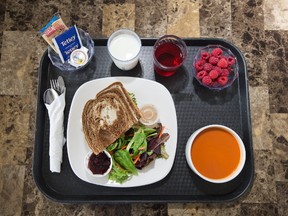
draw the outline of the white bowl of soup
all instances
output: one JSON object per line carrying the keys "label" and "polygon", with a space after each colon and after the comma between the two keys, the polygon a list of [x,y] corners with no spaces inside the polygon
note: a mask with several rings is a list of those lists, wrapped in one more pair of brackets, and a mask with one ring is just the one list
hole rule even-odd
{"label": "white bowl of soup", "polygon": [[187,141],[185,154],[187,162],[192,171],[200,177],[205,180],[212,183],[225,183],[230,181],[237,177],[242,170],[244,166],[246,158],[246,154],[245,147],[243,142],[237,133],[230,128],[222,125],[218,125],[209,125],[201,128],[194,132]]}

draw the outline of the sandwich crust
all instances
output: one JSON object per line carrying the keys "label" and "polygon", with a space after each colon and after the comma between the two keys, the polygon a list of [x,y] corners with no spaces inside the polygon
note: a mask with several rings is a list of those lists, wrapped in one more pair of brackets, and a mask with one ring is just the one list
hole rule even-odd
{"label": "sandwich crust", "polygon": [[133,101],[126,90],[121,82],[115,82],[105,88],[96,95],[95,99],[92,99],[86,102],[82,114],[82,126],[86,141],[91,149],[96,155],[103,151],[107,147],[114,142],[124,133],[130,129],[134,124],[138,123],[138,121],[141,117],[141,113],[138,107]]}

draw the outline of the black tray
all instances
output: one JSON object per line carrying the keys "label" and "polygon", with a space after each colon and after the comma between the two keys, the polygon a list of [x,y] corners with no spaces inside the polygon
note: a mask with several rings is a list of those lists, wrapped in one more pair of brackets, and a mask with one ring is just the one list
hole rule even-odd
{"label": "black tray", "polygon": [[[253,152],[252,143],[246,64],[242,54],[235,46],[226,41],[218,39],[184,39],[188,47],[188,57],[183,67],[171,77],[166,78],[157,76],[154,72],[152,55],[155,39],[142,39],[143,45],[140,56],[140,63],[131,71],[120,71],[114,64],[108,55],[106,39],[95,39],[95,54],[91,61],[85,68],[75,72],[64,72],[57,69],[52,65],[46,51],[43,56],[40,64],[37,106],[36,127],[33,168],[34,179],[40,191],[49,198],[55,201],[67,203],[83,202],[90,203],[149,202],[222,202],[231,201],[239,198],[247,192],[252,184],[254,172]],[[42,99],[43,92],[49,87],[49,80],[59,76],[63,76],[67,86],[65,117],[64,124],[66,132],[68,114],[73,96],[79,86],[87,81],[103,77],[118,76],[134,76],[159,81],[170,91],[175,104],[178,124],[178,143],[174,165],[169,175],[159,182],[150,185],[133,188],[112,188],[99,186],[82,181],[73,173],[68,160],[66,145],[64,147],[62,169],[60,174],[51,173],[49,169],[49,118]],[[185,145],[192,132],[199,128],[209,124],[223,124],[235,130],[243,140],[246,149],[247,159],[243,170],[237,178],[229,183],[219,184],[206,183],[195,175],[188,167],[185,157]],[[239,67],[239,77],[231,87],[219,92],[209,91],[201,86],[193,77],[191,72],[193,56],[199,48],[209,44],[219,44],[230,49],[238,59]]]}

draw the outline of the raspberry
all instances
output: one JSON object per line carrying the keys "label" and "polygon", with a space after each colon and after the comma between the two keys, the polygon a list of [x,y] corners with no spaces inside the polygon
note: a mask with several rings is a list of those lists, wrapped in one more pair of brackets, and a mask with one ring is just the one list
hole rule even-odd
{"label": "raspberry", "polygon": [[222,70],[220,74],[222,76],[229,76],[229,70],[227,69],[222,69]]}
{"label": "raspberry", "polygon": [[220,76],[217,80],[218,83],[223,86],[228,82],[228,77],[224,76]]}
{"label": "raspberry", "polygon": [[218,71],[214,70],[211,70],[209,73],[210,78],[212,79],[216,79],[219,75]]}
{"label": "raspberry", "polygon": [[198,71],[202,70],[205,63],[205,60],[199,60],[195,63],[195,67],[197,71]]}
{"label": "raspberry", "polygon": [[220,67],[216,66],[213,67],[214,70],[218,71],[219,75],[222,71],[222,69]]}
{"label": "raspberry", "polygon": [[221,56],[223,52],[221,48],[216,48],[212,50],[211,54],[216,57],[220,57]]}
{"label": "raspberry", "polygon": [[229,59],[225,56],[223,55],[219,57],[219,59],[224,58],[227,62],[228,60],[226,59]]}
{"label": "raspberry", "polygon": [[205,71],[203,70],[199,72],[198,71],[197,75],[196,75],[199,80],[200,80],[204,77],[208,75],[209,74]]}
{"label": "raspberry", "polygon": [[212,64],[208,63],[205,63],[203,67],[204,70],[208,72],[212,70],[213,67]]}
{"label": "raspberry", "polygon": [[228,63],[226,59],[225,58],[221,58],[217,64],[217,66],[221,67],[222,68],[227,68],[228,67]]}
{"label": "raspberry", "polygon": [[216,65],[218,63],[219,59],[214,56],[211,56],[209,59],[209,63],[213,64],[211,65]]}
{"label": "raspberry", "polygon": [[205,85],[210,85],[212,81],[210,77],[208,76],[204,76],[202,80],[202,83]]}
{"label": "raspberry", "polygon": [[235,59],[231,56],[230,55],[227,59],[229,65],[233,65],[235,63]]}
{"label": "raspberry", "polygon": [[208,52],[204,52],[201,54],[201,58],[205,60],[209,59],[210,55]]}

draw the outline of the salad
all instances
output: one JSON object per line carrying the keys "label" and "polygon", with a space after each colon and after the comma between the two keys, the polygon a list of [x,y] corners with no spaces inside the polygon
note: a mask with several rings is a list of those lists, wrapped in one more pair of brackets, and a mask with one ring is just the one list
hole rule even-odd
{"label": "salad", "polygon": [[124,134],[119,137],[116,141],[105,149],[111,154],[112,158],[112,169],[109,175],[109,180],[116,181],[114,182],[122,183],[130,177],[134,175],[138,175],[138,171],[147,166],[149,163],[158,158],[162,158],[167,159],[169,156],[165,149],[165,143],[170,137],[168,133],[164,133],[164,126],[159,122],[154,128],[150,128],[145,126],[141,124],[135,125]]}

